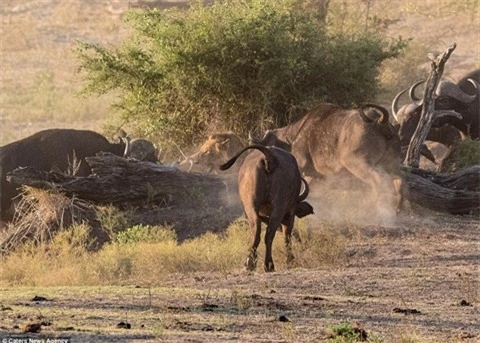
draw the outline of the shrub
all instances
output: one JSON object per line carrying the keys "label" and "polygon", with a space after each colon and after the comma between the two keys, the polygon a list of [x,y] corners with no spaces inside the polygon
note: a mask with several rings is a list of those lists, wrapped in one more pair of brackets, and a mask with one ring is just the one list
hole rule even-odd
{"label": "shrub", "polygon": [[163,142],[167,150],[169,141],[187,145],[203,138],[207,131],[225,129],[245,135],[251,128],[263,129],[286,124],[317,102],[329,101],[344,105],[351,105],[374,99],[378,89],[377,77],[380,64],[386,59],[396,56],[403,46],[402,40],[387,43],[381,35],[368,32],[349,35],[341,32],[328,34],[321,18],[312,11],[306,11],[295,1],[250,0],[246,1],[219,1],[205,7],[197,3],[188,9],[137,11],[130,12],[126,19],[136,32],[119,47],[107,48],[84,42],[79,44],[80,70],[86,71],[87,91],[101,94],[119,90],[119,100],[114,106],[119,109],[123,120],[127,121],[141,134]]}
{"label": "shrub", "polygon": [[446,172],[454,172],[470,166],[472,166],[480,163],[480,140],[472,140],[470,137],[465,139],[457,142],[451,149],[451,150],[444,159],[441,164],[441,171]]}
{"label": "shrub", "polygon": [[326,341],[329,343],[346,343],[365,342],[378,343],[382,341],[375,335],[367,334],[367,332],[356,325],[352,325],[351,323],[339,323],[341,324],[330,326],[328,329],[330,338]]}
{"label": "shrub", "polygon": [[167,242],[171,241],[176,242],[176,234],[172,227],[149,226],[145,226],[140,224],[127,229],[123,231],[118,233],[115,238],[115,241],[120,244],[147,243],[158,243]]}

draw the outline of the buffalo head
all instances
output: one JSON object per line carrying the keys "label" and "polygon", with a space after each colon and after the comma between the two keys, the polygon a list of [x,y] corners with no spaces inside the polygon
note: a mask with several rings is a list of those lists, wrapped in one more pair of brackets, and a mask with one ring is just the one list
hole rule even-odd
{"label": "buffalo head", "polygon": [[158,157],[157,151],[152,142],[145,139],[139,138],[130,140],[130,150],[128,154],[128,157],[136,159],[136,160],[156,163],[159,162]]}
{"label": "buffalo head", "polygon": [[[440,81],[435,93],[435,120],[429,133],[426,139],[443,144],[449,147],[458,139],[462,139],[464,136],[468,135],[475,139],[479,137],[480,131],[479,122],[480,84],[480,69],[475,72],[471,73],[457,84],[444,80]],[[418,125],[423,107],[422,101],[419,97],[415,95],[416,88],[425,81],[422,81],[414,83],[410,89],[410,96],[411,102],[398,109],[398,104],[400,97],[405,93],[407,89],[403,90],[397,94],[392,103],[392,113],[398,123],[398,132],[401,142],[403,153],[407,150],[410,141]],[[434,158],[424,145],[422,148],[422,154],[428,158],[434,161]]]}

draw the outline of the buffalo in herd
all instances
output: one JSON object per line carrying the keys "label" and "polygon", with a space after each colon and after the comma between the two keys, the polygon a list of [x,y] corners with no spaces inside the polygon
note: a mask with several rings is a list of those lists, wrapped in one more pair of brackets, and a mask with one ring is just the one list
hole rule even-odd
{"label": "buffalo in herd", "polygon": [[[392,102],[392,119],[384,107],[374,104],[366,104],[352,109],[344,108],[328,103],[322,103],[292,124],[265,132],[262,138],[249,137],[250,145],[246,146],[234,132],[223,132],[210,135],[198,152],[184,159],[176,166],[183,171],[223,174],[229,169],[238,175],[239,194],[252,232],[252,240],[246,264],[248,270],[255,269],[262,222],[268,224],[265,238],[266,252],[264,267],[266,271],[274,271],[271,248],[275,233],[280,227],[283,229],[288,263],[292,260],[291,237],[295,216],[302,217],[313,213],[313,207],[305,201],[309,191],[309,185],[305,179],[322,181],[325,177],[343,172],[367,185],[375,196],[378,204],[389,204],[391,208],[400,209],[404,198],[404,183],[400,169],[403,156],[417,127],[422,111],[422,99],[415,93],[422,82],[418,82],[399,92]],[[29,137],[0,147],[0,221],[10,221],[14,212],[13,200],[19,193],[18,186],[7,181],[6,174],[19,167],[30,166],[43,171],[58,170],[65,172],[77,161],[76,175],[87,176],[92,172],[84,159],[101,151],[145,161],[158,162],[157,155],[152,143],[143,139],[130,140],[125,134],[118,143],[111,143],[103,136],[93,131],[79,130],[53,129],[39,132]],[[445,80],[440,82],[435,95],[435,110],[444,112],[434,122],[427,138],[451,147],[459,140],[467,136],[477,140],[480,135],[480,68],[466,75],[457,83]],[[409,90],[410,102],[399,109],[399,99]],[[421,154],[434,161],[435,156],[425,146]]]}
{"label": "buffalo in herd", "polygon": [[155,149],[151,143],[142,139],[131,140],[124,135],[119,137],[121,142],[111,143],[101,134],[87,130],[59,129],[50,129],[38,132],[28,137],[0,147],[0,221],[5,222],[11,220],[14,214],[13,200],[19,193],[19,186],[8,182],[6,177],[9,172],[19,167],[33,167],[42,171],[49,171],[54,170],[73,173],[78,176],[88,176],[92,171],[84,159],[100,152],[109,152],[118,156],[133,157],[155,162]]}
{"label": "buffalo in herd", "polygon": [[[440,116],[434,121],[426,139],[432,141],[440,143],[450,148],[457,142],[465,137],[477,140],[480,136],[480,68],[469,73],[463,77],[456,83],[446,80],[441,80],[436,90],[435,99],[435,111],[448,111],[452,114]],[[398,132],[402,147],[404,153],[407,148],[419,122],[423,106],[422,99],[415,94],[417,87],[425,81],[421,81],[413,84],[411,87],[403,90],[396,95],[392,103],[392,114],[395,119]],[[409,89],[410,102],[400,108],[398,106],[399,99]],[[434,156],[424,147],[422,154],[431,160],[435,160]]]}

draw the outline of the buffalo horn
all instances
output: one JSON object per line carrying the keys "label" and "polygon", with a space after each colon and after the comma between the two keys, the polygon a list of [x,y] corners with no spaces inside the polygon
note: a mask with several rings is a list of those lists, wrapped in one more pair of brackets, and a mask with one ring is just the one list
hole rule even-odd
{"label": "buffalo horn", "polygon": [[418,98],[415,93],[416,92],[416,88],[421,84],[425,83],[425,80],[422,80],[418,81],[411,86],[409,90],[409,96],[413,103],[414,103],[419,106],[421,106],[423,103],[423,98]]}
{"label": "buffalo horn", "polygon": [[309,193],[309,186],[306,180],[302,177],[301,180],[304,186],[304,188],[303,192],[299,195],[298,202],[300,202],[304,201],[307,197]]}
{"label": "buffalo horn", "polygon": [[459,119],[461,119],[463,118],[461,114],[453,110],[436,110],[438,111],[434,111],[434,116],[435,120],[440,118],[443,117],[450,116],[455,117]]}
{"label": "buffalo horn", "polygon": [[125,148],[123,156],[125,158],[129,157],[131,150],[130,137],[126,136],[124,137],[120,137],[125,144]]}
{"label": "buffalo horn", "polygon": [[392,115],[397,123],[399,122],[398,113],[398,102],[400,98],[408,89],[409,88],[405,88],[396,95],[392,102],[391,111],[392,109]]}
{"label": "buffalo horn", "polygon": [[441,81],[438,86],[436,93],[437,96],[447,96],[455,99],[461,102],[466,103],[470,103],[476,99],[478,95],[478,88],[477,83],[470,79],[469,80],[474,86],[477,90],[476,94],[470,95],[464,92],[455,84],[449,81]]}

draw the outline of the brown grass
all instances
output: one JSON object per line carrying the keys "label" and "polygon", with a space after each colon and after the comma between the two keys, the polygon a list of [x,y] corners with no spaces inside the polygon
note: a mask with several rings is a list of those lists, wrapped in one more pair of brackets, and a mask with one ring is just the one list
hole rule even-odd
{"label": "brown grass", "polygon": [[[0,267],[2,277],[0,282],[12,285],[35,285],[39,286],[117,284],[135,282],[143,284],[155,284],[167,274],[205,272],[213,272],[228,273],[240,269],[248,251],[249,231],[244,220],[239,220],[228,228],[225,234],[207,233],[197,238],[180,243],[176,240],[176,236],[171,228],[140,226],[129,235],[120,232],[117,239],[96,252],[89,252],[89,246],[92,242],[88,239],[89,229],[86,225],[77,225],[55,234],[51,243],[28,241],[4,258]],[[344,255],[347,239],[334,227],[324,227],[319,230],[307,232],[306,221],[299,221],[297,228],[300,232],[301,242],[294,242],[295,267],[304,268],[331,267],[341,265]],[[286,255],[284,250],[282,233],[278,233],[274,243],[274,256],[278,270],[285,270]],[[265,251],[262,243],[259,250],[260,259],[258,270],[262,270],[261,257]]]}

